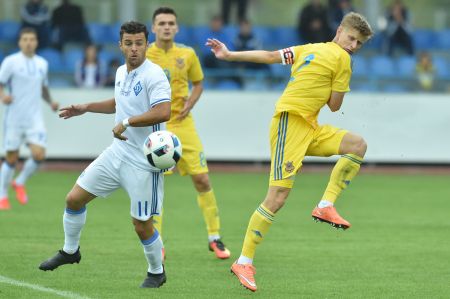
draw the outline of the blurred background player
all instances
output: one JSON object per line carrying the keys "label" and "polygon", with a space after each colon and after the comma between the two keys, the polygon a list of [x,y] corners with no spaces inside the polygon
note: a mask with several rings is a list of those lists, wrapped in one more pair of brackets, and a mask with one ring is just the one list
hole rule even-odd
{"label": "blurred background player", "polygon": [[[52,101],[48,87],[48,62],[43,58],[35,54],[38,45],[37,32],[31,28],[23,28],[19,34],[19,45],[20,51],[5,58],[0,67],[0,100],[6,107],[4,114],[4,140],[3,145],[6,152],[6,156],[0,170],[0,210],[10,208],[8,197],[8,188],[11,183],[19,156],[19,150],[24,141],[28,146],[32,155],[25,162],[21,172],[12,183],[18,201],[22,204],[27,204],[28,198],[25,187],[25,182],[38,168],[40,163],[45,159],[46,137],[47,136],[41,109],[40,101],[41,97],[50,105],[53,111],[58,110],[58,103]],[[5,94],[4,88],[7,84],[10,94]]]}
{"label": "blurred background player", "polygon": [[148,264],[148,274],[141,287],[146,288],[158,288],[167,281],[162,263],[162,241],[152,223],[152,216],[160,213],[163,197],[163,175],[160,170],[150,166],[141,149],[147,136],[152,132],[165,129],[165,123],[170,117],[170,86],[165,75],[159,66],[145,59],[145,54],[148,44],[148,32],[146,26],[140,23],[132,21],[122,24],[120,31],[120,48],[127,62],[117,70],[114,98],[105,101],[71,106],[63,108],[60,116],[65,119],[89,112],[110,114],[115,113],[114,139],[112,144],[86,168],[66,197],[66,207],[63,220],[65,236],[64,247],[54,256],[42,263],[39,268],[44,271],[53,270],[62,265],[67,264],[79,263],[81,259],[79,244],[81,231],[86,221],[86,205],[98,196],[104,197],[121,187],[127,192],[130,198],[130,212],[136,233],[141,241]]}
{"label": "blurred background player", "polygon": [[[190,175],[198,194],[197,199],[206,223],[210,250],[215,252],[216,256],[221,259],[229,258],[230,253],[221,240],[219,215],[215,195],[210,183],[207,164],[202,145],[196,130],[193,118],[190,112],[200,97],[203,90],[202,81],[204,77],[199,60],[193,49],[181,44],[174,43],[174,38],[178,30],[176,14],[172,8],[166,7],[161,7],[154,12],[152,30],[155,35],[155,42],[150,45],[147,51],[147,58],[161,66],[169,80],[172,90],[172,113],[171,118],[167,124],[167,129],[179,137],[183,146],[183,155],[177,166],[181,175]],[[162,224],[162,217],[155,217],[157,227],[161,230]],[[192,82],[192,90],[189,96],[189,82]]]}
{"label": "blurred background player", "polygon": [[290,80],[283,94],[277,103],[270,130],[271,148],[271,168],[269,189],[265,199],[251,217],[246,234],[241,255],[231,268],[232,272],[237,276],[242,285],[253,291],[258,290],[254,278],[255,270],[253,263],[256,247],[266,235],[274,219],[276,213],[284,204],[295,181],[295,176],[300,169],[304,156],[329,156],[338,154],[342,155],[333,169],[329,182],[322,199],[312,213],[313,218],[330,224],[335,227],[345,229],[351,227],[349,223],[339,215],[334,207],[334,203],[340,194],[349,184],[360,168],[367,146],[363,138],[350,132],[327,125],[322,126],[317,123],[318,114],[326,103],[333,112],[340,110],[346,92],[348,92],[351,75],[351,57],[373,34],[369,24],[360,14],[349,13],[344,18],[337,30],[336,35],[332,42],[291,47],[277,51],[254,51],[232,52],[220,41],[209,39],[206,44],[211,47],[217,58],[232,61],[246,61],[264,63],[275,63],[292,64]]}

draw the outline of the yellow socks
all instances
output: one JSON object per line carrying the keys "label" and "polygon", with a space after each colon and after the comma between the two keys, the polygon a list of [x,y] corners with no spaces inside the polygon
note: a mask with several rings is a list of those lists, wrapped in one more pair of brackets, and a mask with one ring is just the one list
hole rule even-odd
{"label": "yellow socks", "polygon": [[334,203],[342,191],[349,185],[351,181],[356,175],[359,171],[363,158],[353,154],[344,154],[338,161],[332,171],[329,183],[321,200],[326,200],[332,203]]}
{"label": "yellow socks", "polygon": [[163,213],[163,209],[161,209],[161,211],[160,215],[154,215],[153,218],[153,225],[159,233],[159,234],[162,238],[162,227]]}
{"label": "yellow socks", "polygon": [[218,213],[218,209],[215,196],[213,190],[209,190],[211,191],[200,193],[198,194],[197,199],[199,206],[202,211],[206,223],[208,234],[208,236],[219,236],[220,222]]}
{"label": "yellow socks", "polygon": [[265,236],[269,229],[274,219],[274,214],[261,204],[256,210],[253,214],[250,220],[245,237],[242,251],[241,255],[250,259],[254,258],[256,247],[262,240]]}

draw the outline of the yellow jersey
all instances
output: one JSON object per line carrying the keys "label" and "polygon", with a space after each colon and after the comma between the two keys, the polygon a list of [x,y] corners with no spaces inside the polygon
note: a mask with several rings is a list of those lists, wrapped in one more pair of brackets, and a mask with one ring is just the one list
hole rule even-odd
{"label": "yellow jersey", "polygon": [[290,81],[276,104],[276,113],[280,113],[286,111],[301,115],[303,118],[315,128],[318,126],[317,119],[320,109],[328,102],[332,91],[341,92],[347,92],[350,90],[349,85],[352,72],[351,67],[351,56],[342,48],[337,44],[333,42],[317,43],[291,47],[279,51],[282,59],[282,64],[292,64]]}
{"label": "yellow jersey", "polygon": [[181,110],[183,109],[185,100],[187,99],[189,92],[189,81],[196,82],[203,80],[204,76],[202,70],[199,60],[195,52],[192,48],[182,44],[174,43],[172,48],[167,51],[157,47],[155,43],[152,43],[147,50],[146,57],[154,63],[158,64],[164,71],[170,83],[172,94],[171,102],[172,118],[176,117]]}

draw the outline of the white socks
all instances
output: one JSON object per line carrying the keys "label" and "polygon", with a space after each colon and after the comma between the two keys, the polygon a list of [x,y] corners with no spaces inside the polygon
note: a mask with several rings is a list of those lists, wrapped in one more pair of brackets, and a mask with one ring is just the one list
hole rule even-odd
{"label": "white socks", "polygon": [[153,236],[146,240],[141,240],[144,249],[144,253],[147,259],[149,265],[148,272],[154,274],[159,274],[163,273],[162,258],[162,253],[163,243],[158,232],[155,228]]}
{"label": "white socks", "polygon": [[16,184],[19,185],[24,185],[27,179],[39,168],[40,162],[37,161],[32,158],[28,158],[24,164],[23,169],[15,180]]}
{"label": "white socks", "polygon": [[78,250],[80,237],[81,235],[81,231],[86,221],[86,216],[87,212],[86,207],[81,208],[83,209],[77,210],[73,210],[66,208],[63,218],[63,222],[65,237],[63,251],[69,254],[73,254]]}
{"label": "white socks", "polygon": [[208,235],[208,239],[209,243],[214,242],[212,241],[218,240],[220,239],[220,235]]}
{"label": "white socks", "polygon": [[15,169],[15,165],[11,165],[4,161],[1,166],[0,173],[0,198],[7,197],[8,195],[8,189],[13,177]]}
{"label": "white socks", "polygon": [[239,264],[251,264],[253,263],[253,259],[250,258],[242,255],[240,255],[240,256],[236,263]]}
{"label": "white socks", "polygon": [[323,208],[331,206],[333,206],[333,203],[329,201],[325,200],[321,200],[318,205],[319,208]]}

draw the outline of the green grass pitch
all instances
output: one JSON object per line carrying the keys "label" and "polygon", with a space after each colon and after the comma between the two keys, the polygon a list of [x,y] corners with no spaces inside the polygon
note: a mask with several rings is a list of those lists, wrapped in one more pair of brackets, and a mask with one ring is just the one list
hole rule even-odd
{"label": "green grass pitch", "polygon": [[[264,197],[267,187],[267,174],[212,173],[211,177],[219,205],[224,241],[233,254],[230,260],[217,260],[207,249],[206,231],[190,178],[174,175],[166,178],[165,213],[163,235],[167,254],[166,267],[168,281],[160,290],[140,289],[139,286],[145,276],[147,266],[143,251],[130,220],[128,198],[122,190],[105,199],[97,199],[88,206],[87,223],[83,231],[81,241],[82,262],[77,265],[66,265],[52,272],[43,272],[37,269],[40,262],[54,254],[63,244],[62,216],[65,196],[75,181],[78,173],[68,172],[41,172],[29,180],[30,203],[21,207],[10,192],[12,210],[0,212],[0,276],[89,298],[373,298],[450,298],[450,180],[449,176],[387,175],[360,174],[337,202],[338,211],[354,225],[347,231],[337,230],[326,224],[314,222],[309,213],[320,198],[328,179],[328,174],[301,174],[285,206],[277,215],[267,236],[258,248],[255,261],[258,292],[252,293],[243,289],[229,271],[230,264],[238,257],[249,218]],[[58,295],[2,282],[0,278],[0,298],[63,298]]]}

